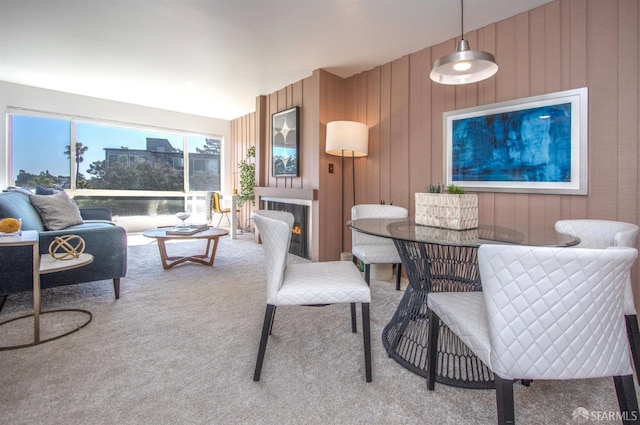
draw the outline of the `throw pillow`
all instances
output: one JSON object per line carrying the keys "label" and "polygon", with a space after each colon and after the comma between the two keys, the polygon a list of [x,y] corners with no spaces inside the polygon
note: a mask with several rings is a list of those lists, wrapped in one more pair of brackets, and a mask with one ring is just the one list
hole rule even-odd
{"label": "throw pillow", "polygon": [[36,185],[35,195],[52,195],[54,194],[62,191],[54,188],[47,188],[42,186]]}
{"label": "throw pillow", "polygon": [[83,224],[84,222],[80,214],[79,209],[73,200],[63,191],[52,195],[29,195],[30,202],[38,212],[46,230],[61,230],[74,225]]}

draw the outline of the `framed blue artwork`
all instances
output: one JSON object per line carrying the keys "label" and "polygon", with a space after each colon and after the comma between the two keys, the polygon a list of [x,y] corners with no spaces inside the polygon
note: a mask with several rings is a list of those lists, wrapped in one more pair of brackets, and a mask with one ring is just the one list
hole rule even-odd
{"label": "framed blue artwork", "polygon": [[538,96],[443,113],[444,139],[445,183],[458,185],[470,191],[587,195],[587,112],[588,108],[587,87]]}

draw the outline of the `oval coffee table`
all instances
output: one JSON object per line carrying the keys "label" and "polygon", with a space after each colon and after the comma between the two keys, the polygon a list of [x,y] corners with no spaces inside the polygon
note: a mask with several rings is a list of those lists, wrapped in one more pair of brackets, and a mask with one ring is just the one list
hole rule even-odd
{"label": "oval coffee table", "polygon": [[[164,269],[168,269],[185,262],[193,262],[204,265],[212,266],[214,262],[219,237],[226,235],[230,232],[226,229],[212,228],[188,235],[181,235],[167,234],[167,230],[171,230],[173,228],[159,228],[144,231],[143,236],[154,238],[157,240],[162,263]],[[166,240],[184,240],[187,239],[207,239],[207,244],[205,254],[197,254],[189,256],[168,256],[165,244]],[[213,248],[210,247],[213,241]]]}

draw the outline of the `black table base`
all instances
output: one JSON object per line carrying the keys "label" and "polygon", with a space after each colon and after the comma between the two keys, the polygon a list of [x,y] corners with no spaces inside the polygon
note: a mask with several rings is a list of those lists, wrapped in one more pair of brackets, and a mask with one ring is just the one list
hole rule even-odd
{"label": "black table base", "polygon": [[[427,310],[427,297],[429,292],[452,291],[481,291],[477,259],[477,247],[473,247],[412,242],[394,239],[397,248],[409,279],[409,285],[390,323],[384,328],[382,337],[384,346],[389,356],[406,368],[422,376],[427,377],[427,344],[429,325]],[[453,386],[483,389],[495,387],[492,372],[462,343],[458,337],[445,326],[441,324],[439,338],[436,381]]]}

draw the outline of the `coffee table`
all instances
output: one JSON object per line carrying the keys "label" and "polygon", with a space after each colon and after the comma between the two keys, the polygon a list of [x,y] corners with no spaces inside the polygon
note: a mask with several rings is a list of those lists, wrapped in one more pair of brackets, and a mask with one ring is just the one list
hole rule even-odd
{"label": "coffee table", "polygon": [[[188,235],[177,235],[167,234],[167,230],[171,230],[171,228],[158,228],[144,231],[142,236],[153,238],[157,240],[159,250],[162,263],[164,269],[168,269],[180,264],[187,262],[192,262],[209,266],[213,265],[217,248],[219,237],[226,235],[230,232],[226,229],[214,228],[210,228],[194,234]],[[207,239],[207,244],[205,254],[198,254],[187,256],[168,256],[165,244],[166,240],[185,240],[187,239]],[[211,246],[213,241],[213,247]]]}

